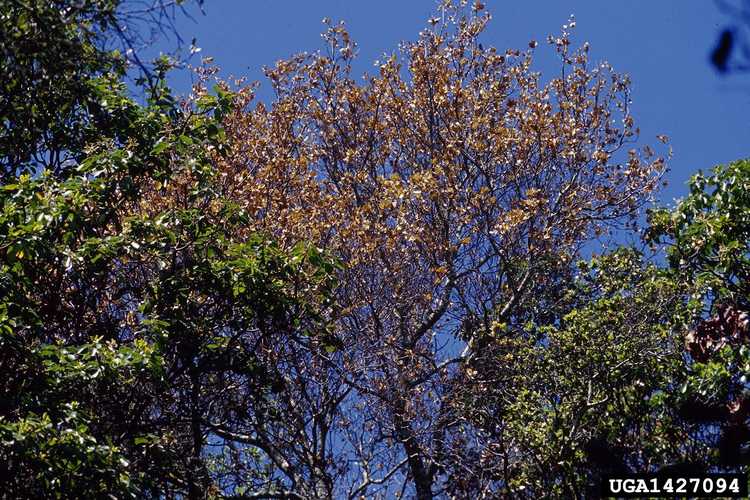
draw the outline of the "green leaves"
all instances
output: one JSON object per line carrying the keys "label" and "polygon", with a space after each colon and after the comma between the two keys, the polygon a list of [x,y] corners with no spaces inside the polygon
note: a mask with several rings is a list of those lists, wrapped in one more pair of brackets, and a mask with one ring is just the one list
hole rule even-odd
{"label": "green leaves", "polygon": [[[335,265],[317,249],[301,244],[289,254],[263,236],[247,233],[247,213],[222,190],[222,179],[213,166],[215,154],[223,154],[227,139],[221,120],[232,108],[234,95],[222,87],[190,109],[178,104],[162,80],[158,80],[146,106],[132,100],[118,76],[91,74],[86,88],[89,110],[100,120],[76,143],[64,143],[74,158],[63,175],[49,170],[19,175],[0,187],[0,391],[0,489],[28,497],[50,497],[60,492],[80,496],[186,495],[189,488],[209,489],[211,478],[198,485],[189,481],[206,476],[210,460],[202,461],[207,422],[222,418],[238,400],[268,391],[279,384],[255,352],[259,334],[285,340],[285,335],[327,335],[320,307],[333,285],[330,275]],[[187,463],[182,458],[197,455],[199,460]]]}
{"label": "green leaves", "polygon": [[714,450],[713,465],[732,466],[749,463],[750,458],[741,451],[750,439],[747,421],[750,416],[750,395],[747,391],[747,374],[750,362],[746,345],[750,330],[747,319],[750,309],[750,160],[740,160],[727,165],[717,166],[709,173],[698,172],[689,180],[689,194],[671,211],[661,209],[650,213],[651,228],[646,236],[653,242],[666,244],[672,280],[690,290],[690,296],[686,303],[691,314],[685,328],[685,361],[682,374],[675,382],[681,389],[671,404],[704,435],[715,435],[714,439],[705,439],[705,444]]}
{"label": "green leaves", "polygon": [[690,195],[681,201],[668,222],[664,210],[654,215],[655,221],[652,233],[654,239],[661,239],[671,243],[668,254],[672,266],[694,282],[697,286],[711,295],[750,306],[747,297],[750,291],[746,278],[750,269],[750,177],[750,161],[742,160],[723,166],[716,167],[709,176],[699,173],[690,179]]}
{"label": "green leaves", "polygon": [[0,71],[4,76],[0,88],[0,120],[4,125],[0,131],[0,181],[9,181],[19,173],[46,169],[59,173],[68,168],[65,157],[79,153],[93,127],[107,129],[111,123],[110,102],[100,97],[106,85],[100,77],[111,74],[118,80],[124,73],[123,59],[103,48],[105,35],[112,22],[119,1],[91,0],[53,4],[48,2],[33,0],[28,2],[3,1],[0,5],[0,29],[3,35],[0,39]]}
{"label": "green leaves", "polygon": [[[112,444],[100,441],[89,432],[90,419],[81,413],[78,403],[65,404],[60,418],[53,419],[49,414],[30,414],[21,420],[9,422],[0,417],[0,442],[3,459],[0,469],[6,479],[6,492],[33,495],[45,492],[46,498],[65,498],[71,495],[112,495],[122,498],[135,498],[137,491],[131,481],[130,462],[123,455],[120,449]],[[21,473],[15,464],[24,464],[25,470]]]}
{"label": "green leaves", "polygon": [[545,322],[537,321],[529,325],[507,323],[497,328],[499,334],[475,363],[476,378],[466,382],[487,388],[478,392],[473,414],[490,416],[478,423],[491,436],[494,429],[502,423],[503,439],[514,443],[514,453],[519,454],[503,472],[510,480],[511,491],[567,496],[576,491],[595,491],[602,474],[632,470],[645,471],[654,464],[667,464],[687,454],[691,441],[675,414],[670,386],[680,377],[682,364],[680,334],[686,324],[685,287],[672,279],[668,271],[646,263],[640,253],[631,248],[621,248],[613,252],[580,264],[578,278],[568,284],[568,305]]}
{"label": "green leaves", "polygon": [[108,378],[109,382],[126,384],[132,383],[140,372],[162,373],[164,361],[153,345],[138,339],[120,346],[113,341],[104,343],[100,338],[94,338],[91,343],[73,346],[47,344],[40,347],[35,352],[44,368],[49,381],[53,385],[74,384],[80,386],[93,382],[96,378]]}

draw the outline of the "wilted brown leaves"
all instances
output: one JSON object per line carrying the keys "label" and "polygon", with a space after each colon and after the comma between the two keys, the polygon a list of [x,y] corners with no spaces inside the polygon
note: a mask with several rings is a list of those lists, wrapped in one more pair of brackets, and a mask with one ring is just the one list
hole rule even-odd
{"label": "wilted brown leaves", "polygon": [[343,264],[337,298],[338,314],[331,318],[344,348],[334,356],[358,388],[366,388],[376,420],[416,439],[427,460],[434,460],[439,408],[449,392],[445,385],[450,367],[461,363],[444,363],[456,353],[456,343],[471,341],[476,332],[491,329],[492,320],[507,321],[522,303],[530,280],[543,289],[551,265],[566,266],[583,244],[612,225],[635,215],[657,185],[665,164],[648,149],[624,151],[639,135],[629,111],[629,81],[606,64],[591,64],[587,45],[573,50],[567,25],[561,35],[548,40],[560,58],[560,75],[546,82],[532,68],[534,42],[526,52],[483,47],[477,40],[489,18],[478,1],[471,14],[449,3],[413,43],[402,44],[400,51],[377,63],[377,74],[356,81],[350,70],[357,48],[342,25],[328,24],[324,52],[293,57],[266,71],[276,96],[271,104],[253,104],[252,88],[239,93],[237,110],[224,120],[231,153],[215,159],[225,178],[223,189],[247,210],[253,222],[248,230],[265,232],[287,247],[307,240],[340,258]]}

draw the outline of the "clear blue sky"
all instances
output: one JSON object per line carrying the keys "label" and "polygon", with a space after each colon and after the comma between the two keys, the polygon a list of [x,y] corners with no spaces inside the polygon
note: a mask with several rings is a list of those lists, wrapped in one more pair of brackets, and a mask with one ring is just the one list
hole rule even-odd
{"label": "clear blue sky", "polygon": [[[556,33],[572,13],[576,18],[575,42],[590,42],[594,61],[607,60],[620,72],[629,74],[633,82],[633,113],[642,130],[641,139],[655,144],[655,134],[665,134],[670,137],[674,151],[669,178],[670,185],[660,196],[664,204],[686,193],[684,182],[696,170],[750,155],[747,148],[750,129],[750,78],[738,76],[719,77],[708,64],[708,55],[720,30],[728,21],[711,0],[632,0],[625,2],[590,0],[565,1],[561,0],[531,1],[485,0],[493,18],[483,38],[484,46],[494,45],[500,49],[525,48],[531,39],[540,41],[539,56],[552,51],[542,43],[548,34]],[[432,0],[370,1],[346,0],[206,0],[205,15],[195,14],[195,22],[182,18],[177,26],[184,40],[196,37],[202,56],[213,56],[225,76],[246,76],[250,80],[263,80],[261,68],[294,53],[321,49],[322,17],[345,21],[359,48],[359,72],[371,71],[373,61],[385,52],[395,51],[399,40],[414,39],[434,11],[436,2]],[[558,71],[541,57],[536,67],[544,74]],[[183,76],[175,77],[174,82],[180,92],[188,90],[188,79]],[[261,99],[269,94],[261,91]]]}

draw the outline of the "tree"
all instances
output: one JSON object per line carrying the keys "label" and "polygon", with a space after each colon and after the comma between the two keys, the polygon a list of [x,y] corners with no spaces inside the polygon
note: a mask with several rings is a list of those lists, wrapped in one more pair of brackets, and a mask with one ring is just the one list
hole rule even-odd
{"label": "tree", "polygon": [[581,262],[578,277],[563,285],[566,289],[544,322],[531,321],[525,325],[496,324],[493,337],[465,372],[459,397],[455,398],[455,413],[461,420],[450,483],[454,495],[461,497],[499,493],[518,498],[598,496],[603,475],[654,472],[689,465],[700,471],[709,462],[707,446],[682,419],[674,393],[683,375],[682,338],[692,319],[687,302],[690,288],[676,279],[669,269],[644,263],[642,255],[632,248],[622,247],[604,256]]}
{"label": "tree", "polygon": [[[107,50],[107,37],[119,37],[123,2],[11,3],[15,16],[2,18],[9,71],[22,75],[1,85],[6,130],[0,141],[4,169],[0,193],[0,483],[9,496],[67,496],[285,498],[497,497],[592,496],[607,473],[676,470],[725,470],[746,459],[748,399],[747,395],[748,161],[694,177],[690,194],[674,211],[652,210],[648,235],[657,252],[667,244],[668,267],[629,247],[600,251],[611,232],[633,231],[661,180],[666,164],[648,145],[637,149],[638,130],[630,113],[630,82],[606,64],[591,65],[587,45],[573,49],[569,25],[547,41],[559,57],[561,73],[546,81],[532,69],[536,41],[525,51],[501,51],[478,43],[489,16],[480,2],[445,2],[420,37],[378,63],[376,74],[355,82],[351,68],[357,49],[342,24],[327,23],[325,52],[291,57],[266,71],[276,96],[271,103],[254,103],[254,85],[236,89],[203,65],[189,99],[177,100],[164,82],[169,61],[146,64]],[[144,103],[129,96],[125,82],[126,58],[141,68]],[[51,25],[49,45],[27,47],[24,40],[40,40],[44,23]],[[81,61],[56,60],[68,45],[82,53]],[[28,108],[16,92],[22,87],[35,96]],[[71,81],[55,80],[53,68]]]}
{"label": "tree", "polygon": [[717,452],[717,462],[725,466],[748,465],[750,402],[747,392],[747,380],[750,361],[747,345],[750,323],[748,319],[750,308],[750,199],[750,162],[742,160],[723,166],[718,166],[708,176],[700,172],[690,179],[690,193],[673,211],[659,210],[652,213],[651,238],[668,244],[669,263],[679,280],[685,280],[694,290],[692,300],[697,310],[694,327],[686,336],[686,349],[690,356],[689,372],[682,388],[685,398],[682,404],[685,413],[702,425],[708,442]]}
{"label": "tree", "polygon": [[[231,201],[211,195],[213,176],[209,165],[199,160],[204,150],[219,146],[213,118],[207,117],[213,106],[174,122],[157,109],[142,109],[121,97],[120,105],[132,107],[132,127],[143,139],[144,131],[167,127],[158,140],[146,145],[131,142],[127,149],[117,149],[107,140],[63,182],[47,174],[35,179],[25,175],[2,187],[3,214],[0,221],[2,311],[4,460],[8,490],[32,495],[63,491],[96,492],[83,478],[107,492],[117,480],[138,491],[197,493],[209,489],[208,459],[204,454],[208,432],[205,422],[212,414],[205,405],[213,405],[236,384],[261,392],[268,382],[261,366],[256,366],[253,342],[294,329],[292,322],[304,329],[302,298],[313,297],[317,274],[305,280],[305,269],[316,254],[301,246],[291,255],[252,235],[236,236],[244,218]],[[170,181],[178,165],[193,169],[195,183],[184,191],[184,205],[155,213],[143,208],[144,193]],[[67,429],[81,434],[81,449],[69,449]],[[50,430],[50,435],[35,436],[35,425]],[[170,135],[173,125],[180,135]]]}
{"label": "tree", "polygon": [[[285,484],[292,490],[321,477],[336,497],[413,495],[425,499],[446,492],[452,440],[458,429],[452,401],[461,392],[471,360],[483,354],[496,324],[519,325],[547,315],[583,246],[611,228],[629,224],[657,186],[665,165],[649,148],[626,150],[638,135],[629,111],[629,82],[606,65],[590,66],[586,46],[574,51],[567,32],[549,40],[561,59],[562,76],[545,83],[531,69],[533,50],[500,52],[480,45],[478,38],[489,17],[478,2],[471,10],[448,4],[419,38],[379,63],[378,74],[357,83],[350,74],[356,47],[342,25],[328,25],[325,53],[297,56],[266,71],[277,97],[270,106],[252,104],[251,88],[224,124],[234,148],[218,163],[226,179],[225,188],[249,214],[252,228],[270,233],[284,249],[308,239],[341,261],[332,322],[335,352],[316,354],[318,369],[295,375],[280,397],[285,415],[276,421],[257,418],[245,426],[229,421],[216,432],[243,435],[252,444],[292,419],[301,423],[278,437],[277,442],[294,442],[294,449],[260,449],[280,465]],[[316,387],[313,398],[294,397]]]}
{"label": "tree", "polygon": [[[26,117],[37,129],[26,136],[23,121],[3,121],[9,127],[0,154],[8,163],[0,190],[0,481],[2,494],[17,497],[117,496],[202,498],[236,492],[255,482],[271,487],[276,479],[259,468],[247,473],[240,466],[254,459],[252,450],[237,451],[231,438],[213,433],[211,424],[236,411],[233,405],[244,398],[266,401],[281,381],[262,356],[262,347],[290,343],[326,347],[322,318],[332,265],[317,250],[302,243],[284,251],[263,235],[247,231],[247,212],[219,191],[222,178],[212,163],[229,148],[221,120],[230,112],[234,96],[219,86],[196,101],[178,102],[164,83],[166,65],[155,64],[143,105],[128,96],[121,71],[83,65],[74,69],[85,82],[84,94],[54,82],[34,82],[31,88],[45,90],[27,111],[42,118]],[[81,43],[84,51],[96,51],[81,33],[92,28],[83,17],[64,18],[67,11],[42,3],[38,9],[52,24],[50,44],[34,52],[35,68],[54,63],[59,33]],[[69,155],[63,172],[48,165],[25,174],[27,157],[14,156],[20,151],[35,151],[44,156],[55,150]],[[21,14],[2,20],[13,33],[40,27]],[[95,121],[77,121],[81,99],[98,102]],[[114,4],[86,2],[86,16],[110,16]],[[12,82],[2,93],[3,102],[21,102]],[[65,122],[56,145],[40,144],[40,137],[56,136],[60,116]],[[68,134],[68,125],[75,122],[87,130],[83,135]],[[44,115],[59,105],[59,114]]]}
{"label": "tree", "polygon": [[101,90],[101,78],[110,75],[120,79],[129,68],[136,68],[139,82],[148,83],[151,91],[156,82],[153,66],[139,58],[144,30],[157,29],[167,33],[171,28],[175,13],[182,1],[158,0],[150,4],[126,0],[54,0],[1,0],[0,7],[0,71],[4,76],[0,87],[0,181],[6,182],[15,175],[47,169],[59,175],[71,170],[81,161],[85,144],[103,133],[115,140],[125,118],[116,115],[117,108],[104,101]]}
{"label": "tree", "polygon": [[644,264],[641,254],[625,246],[582,265],[578,277],[560,283],[563,292],[541,321],[535,318],[525,325],[500,323],[483,352],[470,362],[454,414],[463,417],[461,441],[473,443],[453,459],[452,491],[458,496],[473,496],[497,492],[518,497],[597,495],[603,473],[745,471],[748,464],[748,419],[750,415],[747,388],[748,300],[749,162],[740,161],[715,168],[710,176],[699,172],[690,181],[690,194],[672,209],[651,210],[646,238],[668,265]]}

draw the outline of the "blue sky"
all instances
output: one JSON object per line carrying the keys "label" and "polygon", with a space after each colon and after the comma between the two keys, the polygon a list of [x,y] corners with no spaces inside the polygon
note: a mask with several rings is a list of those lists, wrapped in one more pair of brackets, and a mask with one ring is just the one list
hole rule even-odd
{"label": "blue sky", "polygon": [[[560,0],[528,1],[486,0],[485,4],[494,17],[482,39],[485,46],[494,45],[500,49],[525,48],[531,39],[540,41],[537,69],[547,76],[559,70],[550,63],[552,50],[542,43],[548,34],[557,33],[572,13],[576,18],[575,42],[590,42],[594,61],[607,60],[620,72],[629,74],[633,82],[633,113],[640,127],[642,142],[656,143],[655,134],[669,135],[674,151],[668,178],[670,185],[660,196],[662,203],[671,204],[672,199],[685,194],[685,181],[696,170],[750,155],[746,147],[750,129],[750,78],[739,76],[720,77],[709,65],[708,56],[720,29],[730,21],[710,0],[632,0],[625,2],[590,0],[564,1]],[[399,41],[414,39],[436,8],[435,0],[382,0],[369,2],[353,0],[288,0],[284,2],[265,0],[207,0],[204,15],[196,14],[193,21],[182,18],[178,23],[179,32],[188,42],[194,36],[203,56],[211,56],[222,69],[222,76],[246,76],[250,80],[263,80],[262,68],[294,53],[321,49],[322,17],[344,21],[359,47],[358,72],[371,71],[373,61],[385,52],[395,51]],[[188,90],[189,80],[184,74],[175,76],[174,84],[181,93]],[[270,95],[261,89],[260,98]]]}

